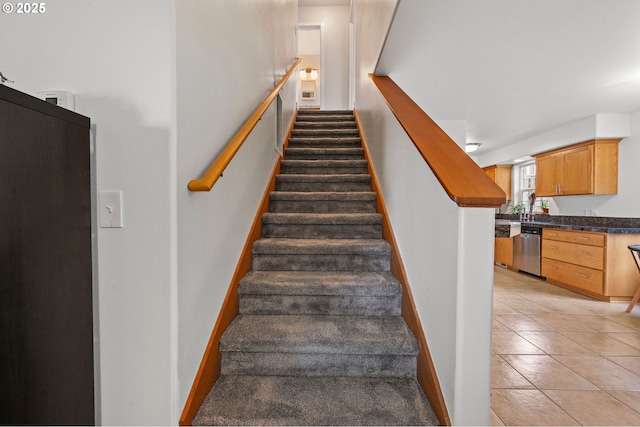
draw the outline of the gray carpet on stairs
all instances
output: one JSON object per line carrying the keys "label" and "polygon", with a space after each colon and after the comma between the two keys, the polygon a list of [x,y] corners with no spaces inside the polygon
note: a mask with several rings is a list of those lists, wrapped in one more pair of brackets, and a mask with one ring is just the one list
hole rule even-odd
{"label": "gray carpet on stairs", "polygon": [[252,271],[241,280],[238,289],[240,313],[226,330],[220,341],[221,375],[194,418],[192,425],[437,425],[438,421],[416,379],[417,341],[401,317],[402,287],[390,271],[390,246],[382,237],[382,216],[376,212],[376,195],[371,190],[371,179],[352,111],[310,111],[300,110],[270,200],[269,212],[262,217],[262,237],[252,245]]}
{"label": "gray carpet on stairs", "polygon": [[194,421],[194,425],[333,425],[439,425],[415,379],[387,378],[382,379],[372,378],[257,376],[222,376],[212,390]]}

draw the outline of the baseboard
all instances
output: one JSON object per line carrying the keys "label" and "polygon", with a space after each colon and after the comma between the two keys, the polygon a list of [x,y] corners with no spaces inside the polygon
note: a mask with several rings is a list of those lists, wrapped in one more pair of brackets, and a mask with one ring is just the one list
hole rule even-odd
{"label": "baseboard", "polygon": [[402,317],[417,338],[419,346],[419,351],[417,365],[417,378],[441,425],[451,426],[450,418],[426,340],[415,304],[396,240],[391,226],[379,183],[372,163],[370,154],[362,128],[358,112],[354,109],[354,114],[360,133],[361,139],[372,180],[372,187],[377,196],[377,210],[383,217],[383,236],[391,246],[391,270],[402,285],[403,290],[402,301]]}
{"label": "baseboard", "polygon": [[[267,188],[264,193],[234,273],[215,325],[210,337],[193,384],[179,420],[179,426],[190,426],[198,410],[211,389],[220,376],[221,366],[219,347],[220,340],[223,334],[239,312],[238,285],[241,279],[251,270],[252,260],[252,244],[261,237],[262,214],[269,211],[269,194],[275,190],[276,175],[280,172],[280,159],[279,157],[273,169]],[[297,111],[295,111],[289,128],[284,147],[286,148],[297,116]]]}

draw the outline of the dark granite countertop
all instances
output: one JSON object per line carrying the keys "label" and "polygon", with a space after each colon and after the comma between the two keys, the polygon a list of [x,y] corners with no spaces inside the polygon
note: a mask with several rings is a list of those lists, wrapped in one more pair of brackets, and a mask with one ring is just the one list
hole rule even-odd
{"label": "dark granite countertop", "polygon": [[[549,228],[593,232],[601,232],[613,234],[640,234],[640,218],[597,217],[576,216],[535,215],[533,222],[522,221],[521,225],[535,225],[545,228]],[[508,237],[502,229],[499,234],[498,228],[504,228],[504,226],[498,225],[498,221],[519,221],[519,215],[514,215],[500,214],[496,216],[496,237]]]}

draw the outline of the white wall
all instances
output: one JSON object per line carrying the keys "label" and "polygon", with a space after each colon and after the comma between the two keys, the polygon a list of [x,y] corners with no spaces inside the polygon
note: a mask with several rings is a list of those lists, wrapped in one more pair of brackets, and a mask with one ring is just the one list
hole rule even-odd
{"label": "white wall", "polygon": [[[177,164],[178,248],[179,354],[179,400],[181,409],[187,397],[260,202],[277,157],[274,147],[275,118],[273,108],[268,111],[212,190],[207,193],[191,193],[187,191],[187,183],[200,175],[264,98],[295,59],[297,50],[295,27],[297,23],[297,0],[210,1],[182,0],[177,3],[177,94],[178,160]],[[283,92],[285,116],[284,125],[288,128],[295,106],[297,81],[293,78]]]}
{"label": "white wall", "polygon": [[170,278],[175,266],[170,256],[174,236],[168,233],[175,218],[170,201],[172,152],[175,148],[175,130],[172,117],[175,98],[173,0],[140,0],[133,2],[122,0],[79,2],[75,0],[59,0],[47,3],[46,12],[40,15],[3,14],[0,18],[0,70],[15,83],[9,86],[30,94],[47,90],[66,90],[77,94],[78,113],[89,116],[96,129],[97,190],[123,190],[124,229],[98,229],[99,307],[99,346],[96,353],[99,363],[98,422],[108,425],[133,424],[158,425],[175,422],[176,403],[171,379],[175,364],[170,352]]}
{"label": "white wall", "polygon": [[348,109],[349,81],[348,71],[349,63],[349,28],[350,10],[349,6],[306,6],[299,8],[298,17],[299,24],[318,24],[323,23],[322,32],[324,59],[320,72],[324,73],[323,108],[328,110],[335,109]]}
{"label": "white wall", "polygon": [[[367,76],[375,67],[396,3],[392,1],[371,2],[361,0],[355,2],[356,24],[356,108],[360,116],[395,234],[451,419],[454,424],[486,425],[489,421],[490,357],[493,263],[493,209],[460,209],[452,202],[383,101]],[[420,8],[418,3],[401,0],[379,61],[378,74],[386,74],[385,64],[391,56],[408,61],[420,51],[406,48],[406,40],[411,40],[413,49],[420,43],[419,25],[415,21],[420,15],[406,5]],[[428,95],[422,92],[420,70],[401,67],[388,74],[416,101]],[[464,123],[453,121],[441,123],[461,145],[464,141]]]}

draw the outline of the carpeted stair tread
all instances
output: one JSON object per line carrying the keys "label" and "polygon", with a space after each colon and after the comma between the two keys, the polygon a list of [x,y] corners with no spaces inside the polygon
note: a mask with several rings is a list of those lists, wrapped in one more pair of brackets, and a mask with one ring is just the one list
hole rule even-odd
{"label": "carpeted stair tread", "polygon": [[325,175],[334,174],[368,174],[368,166],[366,160],[362,159],[344,160],[304,160],[282,160],[280,167],[280,174],[321,174]]}
{"label": "carpeted stair tread", "polygon": [[351,136],[352,137],[308,137],[290,138],[289,140],[288,147],[293,148],[301,148],[310,147],[308,148],[317,147],[315,148],[324,147],[330,148],[333,147],[337,148],[340,147],[362,147],[362,143],[360,138]]}
{"label": "carpeted stair tread", "polygon": [[438,425],[438,421],[415,379],[387,378],[300,377],[279,377],[257,376],[252,377],[222,376],[214,386],[193,421],[193,425]]}
{"label": "carpeted stair tread", "polygon": [[325,120],[319,121],[296,121],[293,129],[346,129],[344,128],[352,129],[356,129],[356,124],[355,120],[353,121],[329,121]]}
{"label": "carpeted stair tread", "polygon": [[347,316],[397,316],[401,314],[401,304],[402,290],[400,285],[390,272],[365,272],[358,274],[351,272],[291,272],[281,271],[265,272],[253,271],[241,280],[238,290],[240,314],[322,315]]}
{"label": "carpeted stair tread", "polygon": [[281,167],[286,166],[296,166],[312,168],[328,168],[341,166],[344,167],[356,167],[367,166],[367,161],[363,159],[347,159],[343,160],[339,159],[320,159],[316,160],[298,159],[283,159],[281,162]]}
{"label": "carpeted stair tread", "polygon": [[356,212],[376,212],[377,197],[375,193],[368,191],[358,192],[354,191],[348,192],[298,192],[276,191],[270,193],[270,208],[271,212],[302,212],[325,213]]}
{"label": "carpeted stair tread", "polygon": [[343,136],[359,136],[359,131],[356,127],[355,129],[292,129],[291,134],[292,137],[327,137],[334,136],[332,137]]}
{"label": "carpeted stair tread", "polygon": [[285,151],[285,156],[287,160],[327,160],[331,159],[336,160],[357,160],[364,159],[364,150],[361,148],[287,148]]}
{"label": "carpeted stair tread", "polygon": [[252,271],[241,280],[238,290],[239,294],[264,295],[280,294],[285,295],[304,295],[308,296],[325,295],[393,296],[401,295],[402,289],[394,275],[389,272],[298,272],[276,271]]}
{"label": "carpeted stair tread", "polygon": [[318,114],[314,115],[308,114],[303,115],[299,115],[297,118],[296,123],[302,123],[319,121],[338,122],[346,121],[355,123],[355,117],[352,115],[326,114],[322,115]]}
{"label": "carpeted stair tread", "polygon": [[270,193],[270,200],[303,200],[319,202],[334,201],[374,201],[378,198],[375,193],[370,191],[362,192],[293,192],[277,191]]}
{"label": "carpeted stair tread", "polygon": [[312,192],[342,192],[355,191],[357,192],[370,191],[371,187],[371,176],[367,174],[334,174],[330,175],[312,174],[281,174],[276,176],[276,191],[280,191],[303,192],[307,191]]}
{"label": "carpeted stair tread", "polygon": [[262,215],[262,220],[263,224],[314,224],[339,225],[362,224],[382,224],[382,215],[377,213],[331,213],[325,214],[303,213],[275,213],[269,212]]}
{"label": "carpeted stair tread", "polygon": [[328,110],[306,109],[300,109],[298,112],[298,116],[315,115],[342,115],[353,116],[353,110]]}
{"label": "carpeted stair tread", "polygon": [[304,213],[265,213],[262,217],[262,237],[270,238],[321,239],[382,239],[382,216],[375,213],[340,213],[326,214]]}
{"label": "carpeted stair tread", "polygon": [[294,315],[239,315],[221,337],[220,348],[222,352],[330,354],[417,355],[418,349],[417,341],[401,317],[326,316]]}
{"label": "carpeted stair tread", "polygon": [[267,254],[271,254],[284,255],[288,254],[299,255],[344,255],[363,254],[390,255],[390,246],[386,240],[378,239],[293,239],[261,238],[254,242],[252,248],[254,255]]}

